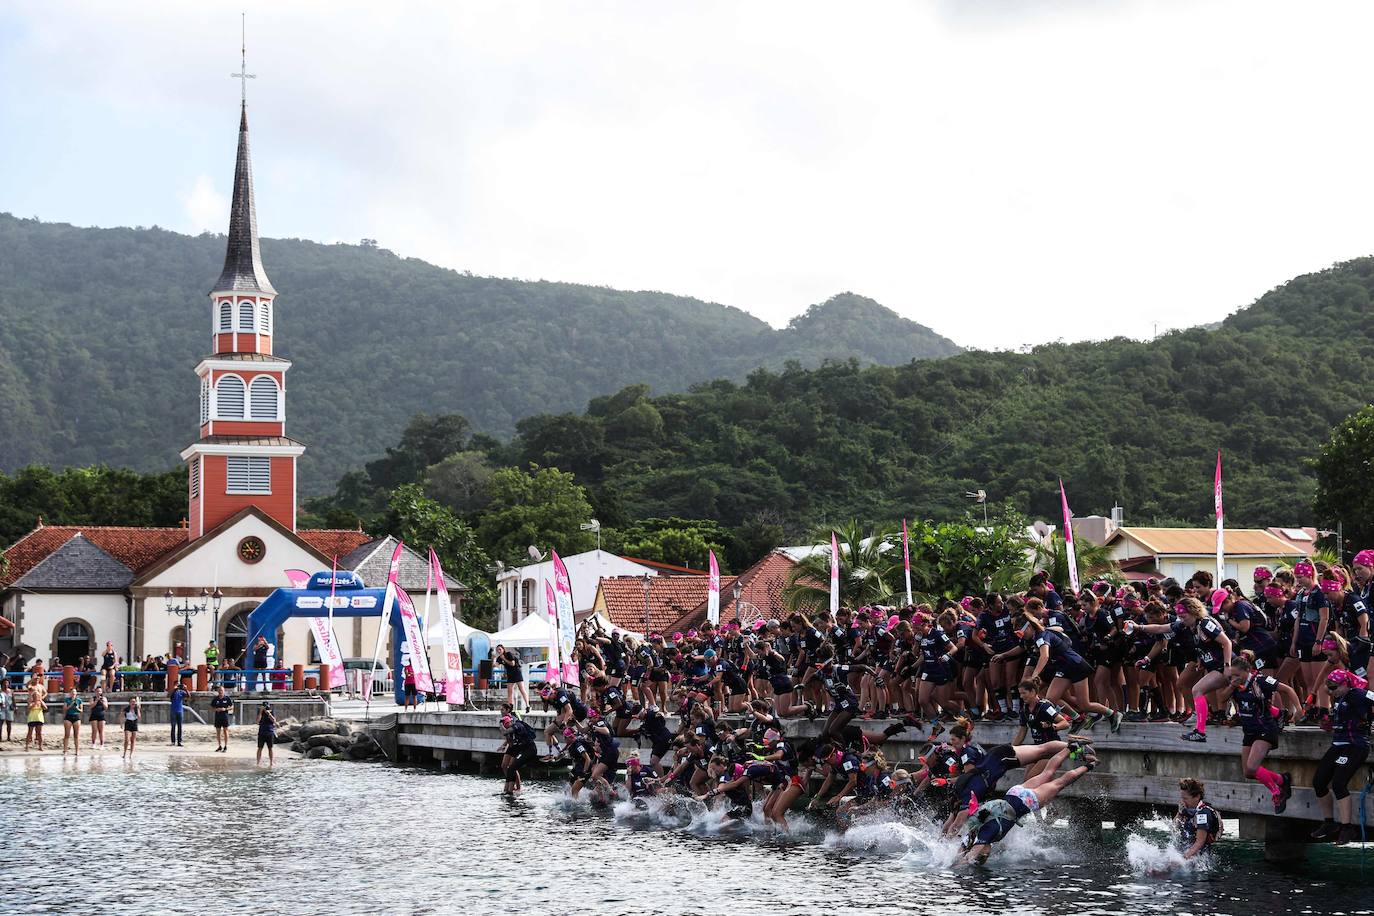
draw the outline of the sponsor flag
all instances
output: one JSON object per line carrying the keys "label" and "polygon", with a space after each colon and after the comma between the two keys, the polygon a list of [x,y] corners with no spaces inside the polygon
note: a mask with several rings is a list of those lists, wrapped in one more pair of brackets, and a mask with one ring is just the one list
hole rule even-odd
{"label": "sponsor flag", "polygon": [[1071,521],[1072,517],[1068,506],[1065,488],[1061,478],[1060,483],[1066,555],[1070,588],[1076,595],[1080,590],[1080,584]]}
{"label": "sponsor flag", "polygon": [[836,533],[832,529],[830,568],[830,582],[829,609],[832,617],[838,613],[840,605],[839,584],[839,557]]}
{"label": "sponsor flag", "polygon": [[910,560],[908,528],[906,519],[904,518],[902,524],[903,554],[905,583],[906,599],[906,604],[909,606],[913,604],[913,600],[911,580],[911,565]]}
{"label": "sponsor flag", "polygon": [[431,547],[430,553],[431,575],[436,586],[437,612],[441,618],[445,659],[445,701],[451,705],[460,705],[464,703],[463,669],[461,655],[461,646],[449,595],[445,585],[445,580],[440,561]]}
{"label": "sponsor flag", "polygon": [[557,686],[561,684],[560,637],[558,622],[557,602],[552,582],[544,580],[546,611],[549,624],[550,642],[546,667],[546,682],[551,686]]}
{"label": "sponsor flag", "polygon": [[1214,485],[1214,501],[1216,521],[1216,581],[1218,585],[1225,577],[1224,548],[1224,520],[1222,482],[1222,454],[1218,449]]}
{"label": "sponsor flag", "polygon": [[719,625],[720,607],[720,573],[718,563],[714,551],[709,550],[708,596],[707,619],[713,625]]}
{"label": "sponsor flag", "polygon": [[562,674],[564,683],[570,686],[576,686],[580,684],[578,666],[574,656],[575,642],[575,630],[573,600],[569,574],[556,550],[551,550],[552,561],[554,573],[554,590],[557,609],[557,622],[562,660]]}

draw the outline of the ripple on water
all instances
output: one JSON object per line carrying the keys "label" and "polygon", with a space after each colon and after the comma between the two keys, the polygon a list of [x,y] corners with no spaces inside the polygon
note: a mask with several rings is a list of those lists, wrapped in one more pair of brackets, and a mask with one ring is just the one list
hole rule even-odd
{"label": "ripple on water", "polygon": [[[1060,826],[1018,826],[983,869],[954,871],[958,842],[942,839],[933,826],[874,818],[839,834],[794,814],[788,835],[755,818],[738,824],[696,803],[654,803],[644,812],[625,802],[598,812],[554,784],[540,783],[510,800],[491,779],[380,765],[321,762],[259,770],[241,762],[208,758],[144,759],[126,765],[112,760],[0,759],[0,858],[7,886],[24,890],[0,896],[0,912],[258,912],[266,893],[288,912],[369,913],[468,913],[489,911],[494,899],[519,900],[519,911],[654,914],[730,913],[734,916],[822,911],[837,916],[858,912],[1143,914],[1332,912],[1364,897],[1358,850],[1341,860],[1325,850],[1305,872],[1278,874],[1265,865],[1257,845],[1224,841],[1208,866],[1164,870],[1177,862],[1161,822],[1089,842]],[[79,882],[62,877],[78,861]],[[322,882],[339,892],[317,898]]]}

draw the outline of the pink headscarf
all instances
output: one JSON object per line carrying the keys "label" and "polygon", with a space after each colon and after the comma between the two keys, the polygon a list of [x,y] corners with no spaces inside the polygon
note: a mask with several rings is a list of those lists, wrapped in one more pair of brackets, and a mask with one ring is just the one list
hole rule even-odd
{"label": "pink headscarf", "polygon": [[1294,574],[1298,576],[1313,577],[1315,574],[1315,567],[1310,561],[1302,560],[1296,563],[1293,568]]}
{"label": "pink headscarf", "polygon": [[1344,684],[1356,690],[1364,690],[1368,685],[1366,680],[1347,670],[1339,669],[1328,674],[1326,678],[1327,682],[1338,684]]}
{"label": "pink headscarf", "polygon": [[1210,596],[1210,602],[1213,614],[1219,613],[1221,606],[1230,596],[1229,592],[1225,589],[1218,588],[1213,591]]}
{"label": "pink headscarf", "polygon": [[1272,574],[1268,567],[1264,566],[1257,566],[1253,573],[1253,579],[1256,581],[1272,579]]}
{"label": "pink headscarf", "polygon": [[1374,549],[1363,549],[1356,554],[1353,561],[1354,565],[1363,566],[1367,568],[1374,568]]}
{"label": "pink headscarf", "polygon": [[889,617],[887,621],[887,628],[890,630],[895,629],[897,625],[901,622],[899,616],[894,614]]}

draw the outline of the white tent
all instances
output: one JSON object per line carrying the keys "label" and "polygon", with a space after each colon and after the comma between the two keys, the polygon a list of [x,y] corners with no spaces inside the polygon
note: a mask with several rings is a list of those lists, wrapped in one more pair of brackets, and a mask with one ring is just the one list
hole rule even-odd
{"label": "white tent", "polygon": [[[454,620],[460,645],[467,646],[470,635],[479,633],[490,637],[490,634],[467,625],[462,620]],[[431,646],[437,643],[441,645],[443,638],[443,623],[436,614],[427,631],[427,637]]]}
{"label": "white tent", "polygon": [[622,636],[629,637],[639,640],[643,640],[643,635],[634,631],[613,624],[611,620],[599,611],[590,615],[587,619],[592,621],[599,625],[602,631],[609,634],[619,632]]}
{"label": "white tent", "polygon": [[553,625],[544,617],[536,613],[528,616],[512,626],[493,634],[489,637],[492,648],[499,644],[509,648],[549,648]]}

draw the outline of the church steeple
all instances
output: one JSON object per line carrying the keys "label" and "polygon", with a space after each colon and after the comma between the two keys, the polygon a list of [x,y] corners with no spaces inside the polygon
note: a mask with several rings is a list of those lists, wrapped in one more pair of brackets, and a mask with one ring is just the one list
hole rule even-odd
{"label": "church steeple", "polygon": [[222,272],[211,292],[246,292],[270,295],[276,294],[262,266],[256,218],[245,101],[241,106],[241,115],[226,256]]}
{"label": "church steeple", "polygon": [[[200,438],[180,453],[188,468],[188,538],[195,540],[244,508],[253,507],[294,531],[296,526],[296,462],[306,447],[285,435],[285,376],[292,363],[273,354],[275,293],[262,266],[258,240],[244,101],[241,112],[228,243],[223,271],[211,292],[212,354],[196,365],[200,398]],[[246,69],[235,77],[248,79]]]}

